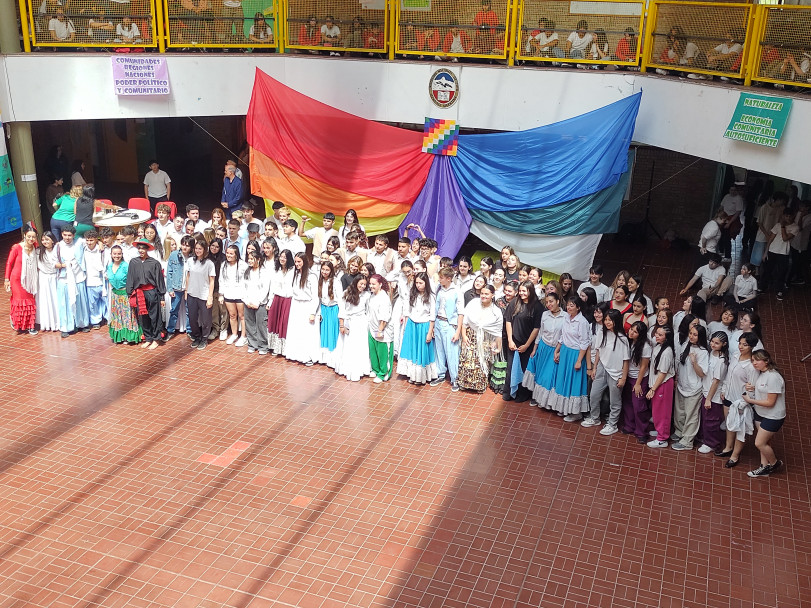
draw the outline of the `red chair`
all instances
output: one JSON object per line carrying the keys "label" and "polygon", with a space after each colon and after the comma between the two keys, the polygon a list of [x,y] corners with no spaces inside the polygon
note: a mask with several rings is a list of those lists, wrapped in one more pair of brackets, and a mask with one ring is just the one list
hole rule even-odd
{"label": "red chair", "polygon": [[164,204],[169,206],[170,208],[170,219],[174,219],[177,213],[177,208],[175,203],[171,201],[162,201],[164,202],[158,204]]}
{"label": "red chair", "polygon": [[149,200],[146,198],[130,198],[128,204],[128,209],[133,209],[146,211],[151,213],[150,204]]}

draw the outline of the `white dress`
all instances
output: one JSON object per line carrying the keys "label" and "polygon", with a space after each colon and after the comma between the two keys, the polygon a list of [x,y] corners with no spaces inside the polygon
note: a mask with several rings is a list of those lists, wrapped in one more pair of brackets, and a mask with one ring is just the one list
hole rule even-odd
{"label": "white dress", "polygon": [[319,325],[316,321],[310,323],[311,315],[315,315],[318,304],[316,296],[317,288],[317,279],[315,273],[309,272],[304,288],[300,286],[300,277],[294,275],[293,282],[293,290],[287,329],[287,336],[284,356],[289,360],[305,363],[310,363],[318,360],[320,352],[320,336]]}
{"label": "white dress", "polygon": [[348,334],[339,334],[336,350],[340,353],[335,370],[337,374],[345,376],[349,381],[357,381],[371,373],[368,339],[368,326],[367,306],[370,296],[370,292],[363,292],[360,296],[359,305],[348,304],[342,296],[339,301],[339,319],[343,321],[344,327],[350,329]]}
{"label": "white dress", "polygon": [[57,260],[56,252],[53,247],[50,251],[46,251],[41,259],[37,253],[38,277],[38,289],[35,297],[36,301],[36,322],[42,331],[59,331],[59,325],[57,301],[57,274],[54,264]]}

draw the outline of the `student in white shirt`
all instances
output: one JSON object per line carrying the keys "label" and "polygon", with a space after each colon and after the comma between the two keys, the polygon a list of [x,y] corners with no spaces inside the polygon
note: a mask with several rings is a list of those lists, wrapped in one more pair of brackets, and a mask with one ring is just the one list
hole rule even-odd
{"label": "student in white shirt", "polygon": [[279,247],[280,251],[289,250],[293,255],[305,252],[306,246],[300,237],[296,235],[298,224],[295,220],[289,219],[282,224],[283,235],[277,238],[277,243]]}
{"label": "student in white shirt", "polygon": [[646,444],[649,448],[666,448],[670,433],[673,404],[675,365],[674,334],[672,328],[667,326],[657,328],[654,338],[655,344],[651,354],[648,380],[650,387],[646,395],[651,404],[652,420],[658,435]]}
{"label": "student in white shirt", "polygon": [[777,458],[770,443],[775,433],[781,429],[786,417],[785,384],[784,379],[777,370],[773,360],[767,351],[760,349],[752,353],[752,365],[758,373],[753,383],[748,383],[745,387],[747,393],[742,398],[754,408],[753,416],[757,432],[754,443],[760,452],[761,460],[761,466],[747,474],[751,477],[765,477],[777,471],[783,466],[783,462]]}
{"label": "student in white shirt", "polygon": [[305,231],[304,228],[306,223],[310,218],[306,215],[301,215],[301,223],[298,227],[298,236],[308,238],[312,240],[313,244],[312,254],[314,259],[318,259],[319,255],[326,250],[326,246],[329,239],[333,236],[337,237],[338,233],[334,228],[335,215],[331,212],[328,212],[323,215],[322,222],[322,227],[315,227]]}
{"label": "student in white shirt", "polygon": [[589,269],[589,281],[581,284],[578,288],[578,294],[582,293],[582,289],[586,287],[591,287],[595,292],[597,300],[597,304],[611,300],[613,295],[613,290],[608,286],[601,283],[603,272],[602,266],[598,264],[593,266]]}
{"label": "student in white shirt", "polygon": [[685,346],[678,359],[677,370],[677,388],[674,403],[673,422],[676,441],[671,447],[678,451],[691,450],[693,446],[693,441],[699,429],[700,418],[699,409],[702,400],[703,380],[709,370],[709,351],[707,342],[706,329],[700,325],[696,325],[690,328]]}
{"label": "student in white shirt", "polygon": [[213,303],[214,284],[216,272],[213,261],[208,258],[208,249],[204,241],[196,240],[194,247],[194,255],[185,262],[186,299],[192,340],[191,347],[201,350],[206,348],[211,328],[212,319],[211,310]]}
{"label": "student in white shirt", "polygon": [[794,222],[794,213],[785,208],[779,222],[773,226],[767,240],[766,253],[764,254],[765,266],[763,273],[761,286],[763,290],[774,289],[777,293],[776,297],[779,301],[783,299],[788,277],[790,255],[790,244],[799,232],[799,227]]}
{"label": "student in white shirt", "polygon": [[411,292],[404,298],[403,311],[405,326],[397,367],[397,373],[408,377],[409,383],[423,385],[438,378],[435,349],[433,343],[436,314],[436,299],[432,292],[429,276],[424,272],[420,272],[415,277]]}
{"label": "student in white shirt", "polygon": [[624,331],[622,315],[619,311],[611,309],[605,312],[603,323],[603,337],[596,354],[595,363],[591,369],[592,385],[589,398],[591,414],[580,424],[585,427],[597,425],[600,421],[600,401],[605,390],[609,389],[610,401],[610,411],[608,420],[600,432],[603,436],[617,433],[622,404],[622,393],[628,374],[630,356],[629,343]]}
{"label": "student in white shirt", "polygon": [[577,22],[576,30],[571,33],[567,39],[566,44],[566,50],[570,58],[583,59],[590,48],[594,38],[592,34],[588,32],[588,24],[586,20],[581,20]]}
{"label": "student in white shirt", "polygon": [[[737,308],[748,308],[755,305],[757,297],[757,280],[752,274],[752,266],[748,263],[742,263],[740,273],[734,280],[734,285],[730,276],[725,279],[720,291],[725,292],[723,297],[725,305]],[[728,291],[730,286],[732,286],[732,290]]]}
{"label": "student in white shirt", "polygon": [[711,297],[718,295],[721,291],[722,284],[726,275],[726,270],[721,264],[721,257],[718,253],[713,253],[708,256],[708,263],[697,269],[694,275],[686,285],[679,293],[679,295],[685,295],[697,281],[701,280],[701,288],[696,296],[706,301]]}

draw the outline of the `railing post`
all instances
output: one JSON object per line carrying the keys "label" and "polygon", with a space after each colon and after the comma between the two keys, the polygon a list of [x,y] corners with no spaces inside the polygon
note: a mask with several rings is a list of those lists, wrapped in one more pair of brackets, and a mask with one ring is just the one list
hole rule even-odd
{"label": "railing post", "polygon": [[751,86],[753,76],[759,71],[759,67],[762,48],[761,42],[765,28],[765,24],[767,7],[764,5],[753,5],[753,14],[750,19],[750,32],[746,39],[746,43],[744,51],[747,55],[742,63],[742,67],[744,70],[744,82],[745,86]]}
{"label": "railing post", "polygon": [[509,4],[510,8],[508,17],[510,21],[505,43],[507,46],[507,54],[508,66],[515,66],[515,61],[516,49],[519,43],[519,39],[516,32],[517,22],[517,14],[521,4],[520,0],[512,0]]}
{"label": "railing post", "polygon": [[[168,14],[164,14],[163,6],[164,7],[162,0],[154,0],[152,8],[153,12],[153,25],[152,30],[157,39],[158,46],[158,50],[161,54],[166,52],[166,42],[164,28],[164,23],[168,30]],[[158,21],[155,25],[154,21]]]}
{"label": "railing post", "polygon": [[274,34],[276,37],[277,52],[280,54],[284,54],[286,49],[287,35],[286,19],[284,22],[282,17],[286,15],[286,2],[283,0],[277,0],[274,2],[275,20],[275,30]]}
{"label": "railing post", "polygon": [[642,59],[640,65],[640,70],[642,73],[646,72],[648,64],[648,60],[651,53],[654,37],[654,32],[656,25],[658,6],[655,1],[649,5],[649,9],[645,25],[645,30],[644,41],[642,47]]}
{"label": "railing post", "polygon": [[399,25],[399,0],[387,0],[388,8],[386,13],[386,17],[388,20],[388,59],[391,61],[395,60],[396,54],[396,49],[398,41]]}
{"label": "railing post", "polygon": [[25,53],[30,53],[32,49],[29,28],[29,23],[33,32],[34,25],[32,17],[34,13],[27,4],[26,0],[19,0],[20,18],[22,31],[23,49]]}

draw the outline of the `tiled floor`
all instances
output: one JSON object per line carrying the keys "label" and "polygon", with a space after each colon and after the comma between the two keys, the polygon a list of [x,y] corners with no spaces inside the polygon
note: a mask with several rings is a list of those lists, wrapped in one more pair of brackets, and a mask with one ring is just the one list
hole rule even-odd
{"label": "tiled floor", "polygon": [[[807,468],[811,438],[808,419],[809,365],[798,361],[810,349],[808,292],[795,291],[783,303],[761,297],[767,347],[772,348],[788,381],[789,417],[775,444],[787,470],[769,479],[750,480],[744,472],[758,461],[750,443],[738,468],[727,471],[714,456],[649,449],[619,434],[607,438],[530,407],[507,404],[491,393],[480,396],[411,386],[404,382],[350,384],[323,368],[307,368],[269,357],[262,359],[217,343],[204,352],[191,351],[182,337],[154,352],[111,344],[103,331],[60,339],[58,335],[18,336],[0,329],[0,365],[4,370],[0,409],[0,607],[295,606],[306,608],[349,606],[686,607],[811,606],[811,506]],[[631,253],[609,245],[598,254],[612,275],[621,267],[644,271],[649,292],[673,297],[693,269],[686,256],[652,247]],[[1,299],[0,314],[7,315],[7,298]]]}

